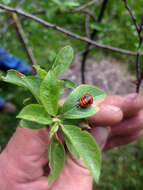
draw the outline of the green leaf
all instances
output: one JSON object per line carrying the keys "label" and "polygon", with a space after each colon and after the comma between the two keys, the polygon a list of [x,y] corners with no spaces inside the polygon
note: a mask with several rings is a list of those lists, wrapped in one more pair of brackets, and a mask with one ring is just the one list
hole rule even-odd
{"label": "green leaf", "polygon": [[21,128],[22,127],[31,129],[36,130],[46,127],[47,126],[34,122],[25,120],[21,120],[20,123]]}
{"label": "green leaf", "polygon": [[29,105],[28,105],[22,109],[22,111],[18,114],[17,118],[21,118],[22,119],[31,121],[36,122],[38,123],[47,125],[53,122],[52,119],[46,111],[42,105],[36,104],[31,104]]}
{"label": "green leaf", "polygon": [[24,105],[35,104],[37,103],[35,98],[32,96],[33,97],[29,97],[23,100],[23,103]]}
{"label": "green leaf", "polygon": [[72,81],[68,79],[61,79],[61,81],[63,81],[62,87],[60,88],[72,88],[72,89],[76,88],[76,84]]}
{"label": "green leaf", "polygon": [[103,99],[107,96],[106,95],[103,91],[98,88],[94,86],[88,85],[81,85],[72,91],[72,92],[68,97],[64,103],[61,112],[61,117],[64,118],[74,119],[81,118],[85,118],[93,115],[99,111],[99,109],[98,108],[94,108],[92,105],[86,108],[82,108],[78,106],[78,102],[81,96],[83,96],[85,94],[89,94],[93,97],[94,101],[96,99]]}
{"label": "green leaf", "polygon": [[63,95],[65,91],[63,90],[66,88],[76,88],[76,84],[72,81],[67,79],[62,79],[59,81],[61,84],[60,95]]}
{"label": "green leaf", "polygon": [[34,65],[34,68],[38,70],[40,74],[41,77],[44,78],[45,78],[45,77],[47,74],[47,72],[39,66],[38,65]]}
{"label": "green leaf", "polygon": [[91,116],[95,114],[99,111],[99,108],[95,108],[91,106],[86,108],[80,108],[80,107],[76,105],[75,104],[73,108],[73,106],[68,110],[64,112],[61,114],[61,118],[75,119],[86,118]]}
{"label": "green leaf", "polygon": [[26,76],[28,77],[23,77],[23,81],[25,82],[26,86],[36,99],[38,102],[39,104],[40,102],[40,86],[42,81],[40,77],[38,76]]}
{"label": "green leaf", "polygon": [[84,119],[69,119],[63,118],[59,118],[62,124],[65,125],[77,125]]}
{"label": "green leaf", "polygon": [[67,137],[70,141],[73,146],[78,153],[82,159],[87,168],[89,169],[93,176],[95,181],[98,182],[100,174],[101,164],[101,157],[100,152],[96,143],[96,142],[92,136],[86,131],[81,131],[81,129],[76,126],[68,125],[64,126],[62,126],[62,130],[63,132]]}
{"label": "green leaf", "polygon": [[58,131],[59,127],[58,123],[55,123],[52,127],[50,131],[50,140],[54,135],[57,131]]}
{"label": "green leaf", "polygon": [[69,138],[63,133],[62,133],[65,141],[66,143],[66,145],[69,151],[75,158],[79,159],[80,157],[78,153],[72,144]]}
{"label": "green leaf", "polygon": [[48,178],[48,182],[49,184],[53,182],[59,175],[61,171],[63,168],[65,161],[65,152],[63,144],[57,140],[55,139],[57,138],[53,137],[48,147],[48,151],[49,163],[51,170],[50,176]]}
{"label": "green leaf", "polygon": [[7,75],[6,77],[2,77],[2,80],[6,82],[14,84],[20,86],[24,87],[29,89],[30,91],[34,96],[39,103],[40,103],[40,90],[41,78],[38,76],[26,76],[19,72],[14,70],[9,70]]}
{"label": "green leaf", "polygon": [[9,70],[6,76],[5,77],[1,77],[3,81],[13,84],[27,88],[26,87],[26,83],[22,80],[24,79],[22,78],[26,76],[21,73],[15,70]]}
{"label": "green leaf", "polygon": [[54,63],[54,61],[56,57],[56,52],[54,51],[50,51],[50,53],[48,55],[48,61],[46,65],[42,65],[45,67],[46,71],[48,71],[52,70],[52,67]]}
{"label": "green leaf", "polygon": [[55,61],[52,67],[52,69],[55,75],[57,76],[63,72],[71,63],[73,58],[73,50],[71,46],[67,46],[61,49],[61,50],[56,57]]}
{"label": "green leaf", "polygon": [[[54,61],[56,57],[56,52],[52,50],[52,52],[51,50],[48,56],[48,60],[51,64],[52,67]],[[50,66],[49,71],[51,68]]]}
{"label": "green leaf", "polygon": [[41,101],[46,110],[50,115],[55,116],[57,114],[58,110],[58,100],[59,96],[60,86],[57,79],[56,78],[54,74],[53,74],[50,70],[44,79],[41,85],[40,90],[40,95]]}

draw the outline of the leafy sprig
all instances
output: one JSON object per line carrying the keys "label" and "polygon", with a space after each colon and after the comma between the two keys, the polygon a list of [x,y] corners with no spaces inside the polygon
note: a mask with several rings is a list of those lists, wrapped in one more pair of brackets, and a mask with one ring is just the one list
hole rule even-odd
{"label": "leafy sprig", "polygon": [[[99,99],[104,99],[106,95],[103,91],[98,88],[94,86],[88,85],[81,85],[77,87],[73,82],[67,79],[63,79],[59,80],[57,77],[71,64],[73,57],[73,50],[70,46],[66,46],[58,53],[54,62],[50,70],[46,71],[38,66],[35,66],[38,72],[38,74],[34,76],[26,76],[14,70],[9,70],[7,76],[1,78],[3,81],[17,85],[28,89],[32,93],[33,97],[24,101],[26,105],[20,112],[16,117],[21,119],[20,124],[23,127],[36,130],[46,127],[48,127],[50,136],[50,142],[48,146],[48,153],[50,169],[51,169],[50,174],[48,178],[48,182],[51,183],[58,177],[64,165],[66,155],[63,143],[58,136],[59,133],[61,133],[64,139],[66,145],[68,149],[77,159],[81,158],[86,166],[91,172],[96,182],[98,181],[100,173],[101,165],[101,155],[95,140],[86,130],[81,130],[78,123],[85,120],[86,118],[95,114],[100,110],[92,106],[92,105],[86,108],[83,108],[77,105],[80,98],[82,96],[85,94],[90,94],[94,100]],[[72,88],[74,89],[71,93],[67,98],[63,105],[60,104],[60,94],[64,93],[64,88]]]}

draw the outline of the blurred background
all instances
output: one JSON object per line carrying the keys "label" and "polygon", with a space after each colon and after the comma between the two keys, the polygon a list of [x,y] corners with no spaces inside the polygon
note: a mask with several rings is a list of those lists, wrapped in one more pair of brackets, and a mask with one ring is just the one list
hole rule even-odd
{"label": "blurred background", "polygon": [[[94,38],[99,44],[105,44],[135,52],[138,50],[139,44],[139,38],[134,24],[122,0],[98,0],[94,1],[86,0],[31,0],[25,1],[27,0],[0,0],[0,3],[30,13],[51,23],[55,24],[75,33],[82,36],[91,37],[92,32],[96,31]],[[84,53],[88,44],[78,40],[53,29],[46,27],[35,21],[19,15],[16,18],[16,23],[12,14],[0,9],[0,44],[7,52],[16,56],[23,60],[28,64],[31,65],[31,61],[27,55],[22,41],[19,36],[17,26],[22,31],[27,42],[26,46],[29,48],[36,63],[44,68],[48,68],[53,61],[58,50],[66,45],[70,45],[73,47],[75,55],[74,61],[70,67],[62,76],[73,80],[77,84],[81,84],[83,81],[81,67]],[[122,95],[136,91],[135,79],[136,67],[136,56],[128,55],[115,52],[100,48],[95,47],[91,48],[87,57],[84,73],[84,78],[86,83],[95,85],[101,88],[107,92],[107,94],[122,94]],[[98,185],[95,185],[96,190],[142,190],[143,170],[143,139],[142,137],[136,142],[107,152],[103,154],[103,163],[100,181]],[[10,114],[0,112],[0,144],[1,150],[4,148],[18,125],[18,121],[15,117],[23,106],[23,100],[28,97],[29,93],[25,89],[1,82],[0,80],[0,94],[6,101],[11,102],[16,106],[16,111]],[[134,13],[139,25],[143,15],[143,0],[128,0],[128,4]],[[140,57],[141,68],[142,66],[143,58]],[[84,7],[80,10],[77,9],[82,6]],[[140,47],[140,51],[142,51],[142,47]],[[142,86],[140,91],[142,94]],[[99,20],[99,15],[102,17]]]}

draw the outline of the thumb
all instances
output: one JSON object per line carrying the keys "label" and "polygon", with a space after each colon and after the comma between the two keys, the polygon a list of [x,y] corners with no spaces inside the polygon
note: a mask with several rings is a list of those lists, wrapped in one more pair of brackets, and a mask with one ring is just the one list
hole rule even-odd
{"label": "thumb", "polygon": [[95,139],[99,147],[99,148],[101,152],[106,144],[109,134],[111,130],[111,128],[109,127],[94,127],[96,128],[92,128],[90,131],[91,134]]}
{"label": "thumb", "polygon": [[[47,148],[49,140],[49,133],[47,128],[45,128],[38,130],[32,130],[20,127],[18,127],[12,138],[10,140],[7,146],[3,151],[0,156],[0,159],[2,163],[3,160],[3,167],[6,163],[10,163],[7,166],[9,172],[9,176],[11,172],[11,176],[16,175],[17,178],[21,177],[21,178],[25,179],[29,179],[29,181],[36,179],[41,176],[43,175],[43,167],[47,162]],[[1,167],[1,163],[0,164]]]}

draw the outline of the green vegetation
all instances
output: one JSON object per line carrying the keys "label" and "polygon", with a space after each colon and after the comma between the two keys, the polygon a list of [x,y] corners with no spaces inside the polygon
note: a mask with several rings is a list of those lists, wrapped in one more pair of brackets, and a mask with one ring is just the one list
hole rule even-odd
{"label": "green vegetation", "polygon": [[[111,45],[125,49],[136,51],[138,46],[138,39],[136,31],[131,18],[124,6],[124,3],[121,1],[114,1],[109,0],[109,1],[102,24],[95,25],[91,18],[90,30],[95,28],[99,31],[97,39],[98,42]],[[30,19],[25,19],[20,16],[18,17],[22,20],[21,22],[26,35],[29,41],[29,44],[32,48],[37,61],[37,63],[44,65],[49,62],[49,58],[51,50],[56,52],[62,46],[68,45],[72,45],[75,51],[84,50],[85,43],[72,38],[52,29],[44,27],[38,23]],[[62,1],[58,0],[48,1],[34,1],[31,0],[23,2],[22,9],[26,12],[33,13],[43,10],[47,13],[43,14],[37,14],[37,16],[46,20],[51,23],[56,24],[69,30],[85,36],[84,21],[85,23],[85,14],[81,13],[71,13],[71,8],[75,8],[77,4],[75,3],[75,6],[68,5]],[[1,43],[5,46],[8,51],[26,60],[24,52],[15,33],[14,27],[10,26],[4,35],[4,37]],[[142,0],[138,0],[138,4],[134,1],[128,0],[129,4],[132,8],[139,23],[142,15]],[[125,60],[126,57],[126,62],[133,64],[133,56],[126,56],[122,54],[114,53],[114,55]],[[15,7],[19,0],[13,1],[3,1],[10,6]],[[101,6],[102,5],[98,5],[98,7],[95,11],[95,15],[98,16]],[[98,48],[95,48],[90,52],[95,53],[98,51],[104,51]],[[77,0],[73,2],[77,2],[81,5],[89,1],[85,0],[79,3]],[[2,17],[1,15],[0,21],[7,17],[5,14],[3,15],[1,10]],[[103,52],[107,52],[106,50]],[[91,8],[91,6],[88,7]],[[108,52],[109,53],[113,52]]]}
{"label": "green vegetation", "polygon": [[142,190],[142,185],[143,173],[142,169],[143,165],[143,137],[141,137],[137,142],[130,144],[120,148],[117,148],[104,154],[103,155],[103,162],[101,174],[100,181],[98,185],[95,185],[95,189],[98,190],[104,190],[102,189],[109,190],[118,190],[122,189],[127,190]]}

